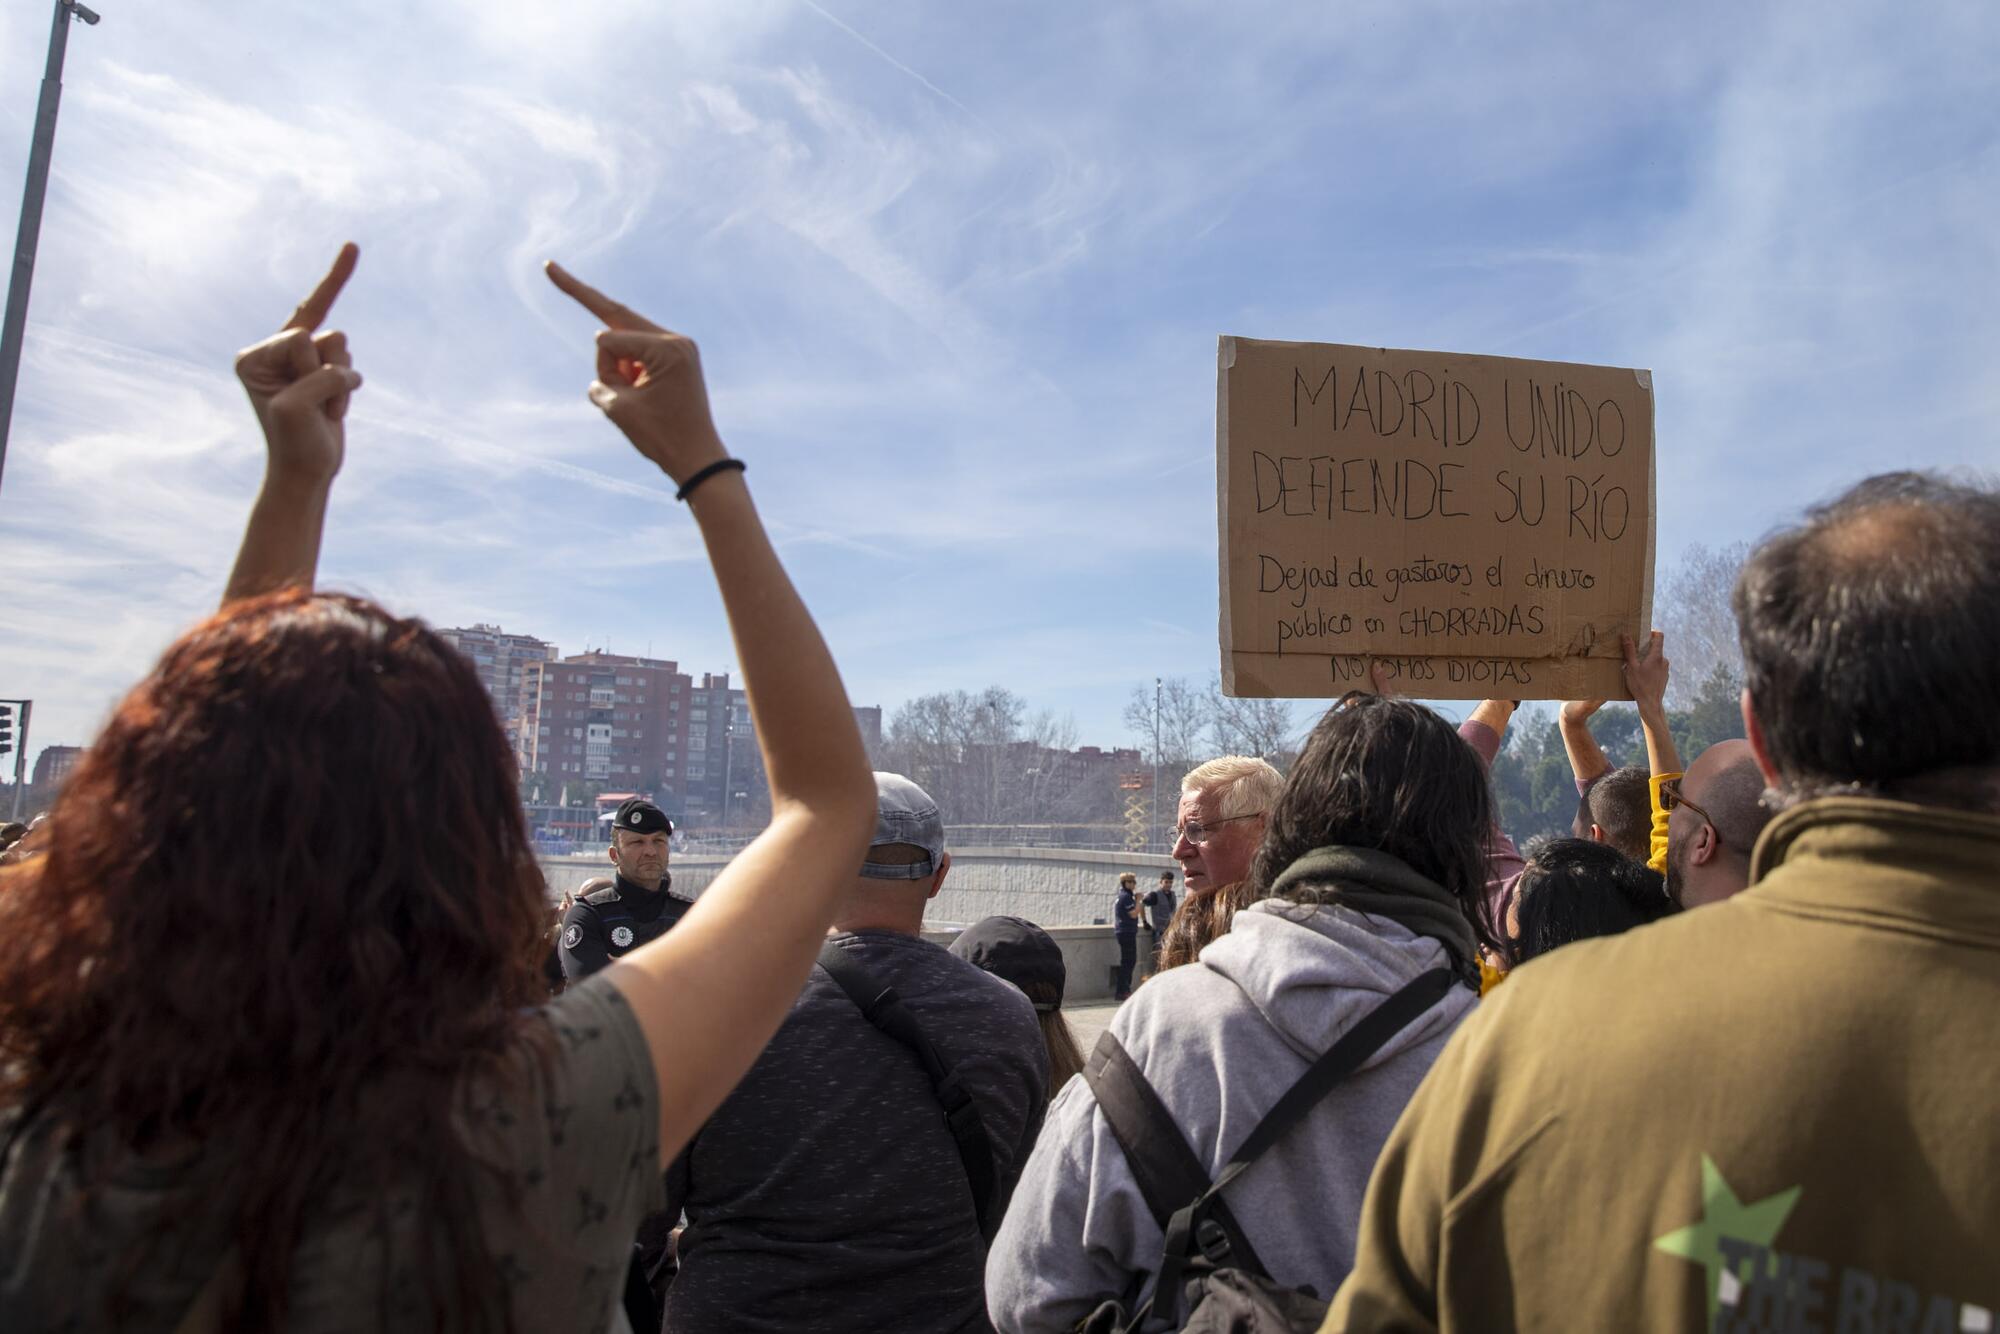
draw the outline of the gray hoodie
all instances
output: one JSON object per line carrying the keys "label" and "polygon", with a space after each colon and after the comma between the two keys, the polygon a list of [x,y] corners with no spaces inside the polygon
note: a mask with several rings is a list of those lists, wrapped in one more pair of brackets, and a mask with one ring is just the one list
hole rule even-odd
{"label": "gray hoodie", "polygon": [[[1207,946],[1197,962],[1150,979],[1117,1014],[1112,1029],[1160,1095],[1212,1177],[1276,1101],[1336,1039],[1405,983],[1447,961],[1442,946],[1395,923],[1340,907],[1304,908],[1269,899],[1236,915],[1229,934]],[[1085,1080],[1078,1076],[1055,1099],[987,1261],[986,1292],[990,1317],[1004,1334],[1068,1331],[1105,1298],[1118,1297],[1132,1310],[1150,1294],[1164,1239]],[[1470,989],[1455,986],[1445,999],[1396,1035],[1227,1190],[1226,1199],[1251,1244],[1277,1281],[1330,1297],[1352,1265],[1358,1219],[1369,1174],[1392,1126],[1455,1027],[1477,1003]]]}

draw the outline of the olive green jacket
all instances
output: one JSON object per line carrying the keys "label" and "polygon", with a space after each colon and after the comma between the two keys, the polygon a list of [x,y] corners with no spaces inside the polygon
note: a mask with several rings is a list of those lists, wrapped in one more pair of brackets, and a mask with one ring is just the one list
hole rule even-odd
{"label": "olive green jacket", "polygon": [[1391,1135],[1368,1188],[1354,1269],[1333,1305],[1326,1330],[1559,1331],[1630,1330],[1963,1331],[2000,1329],[2000,818],[1870,799],[1832,798],[1805,804],[1774,819],[1756,848],[1749,891],[1617,938],[1579,943],[1522,967],[1457,1031]]}

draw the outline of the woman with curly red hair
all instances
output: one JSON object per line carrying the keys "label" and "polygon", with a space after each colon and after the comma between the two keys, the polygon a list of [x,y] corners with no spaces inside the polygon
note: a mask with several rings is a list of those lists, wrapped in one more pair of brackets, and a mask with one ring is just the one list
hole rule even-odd
{"label": "woman with curly red hair", "polygon": [[545,889],[526,835],[510,753],[471,665],[425,626],[357,598],[312,593],[323,508],[343,455],[346,397],[360,387],[340,334],[314,332],[355,262],[351,246],[281,334],[245,352],[237,365],[268,440],[267,472],[221,612],[183,636],[115,710],[36,839],[46,855],[0,872],[0,1319],[5,1330],[604,1330],[621,1326],[618,1298],[635,1225],[657,1198],[662,1169],[744,1072],[786,1013],[874,827],[874,786],[834,663],[769,545],[742,478],[711,425],[695,347],[550,267],[553,280],[605,321],[591,397],[688,499],[718,573],[770,778],[774,819],[672,933],[547,1002]]}

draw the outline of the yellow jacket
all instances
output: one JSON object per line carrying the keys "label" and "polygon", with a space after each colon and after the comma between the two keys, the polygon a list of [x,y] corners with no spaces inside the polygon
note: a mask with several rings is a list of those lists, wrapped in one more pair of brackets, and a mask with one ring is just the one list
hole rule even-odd
{"label": "yellow jacket", "polygon": [[1670,813],[1663,808],[1659,787],[1664,782],[1683,777],[1681,772],[1655,773],[1649,779],[1651,822],[1648,867],[1665,875]]}
{"label": "yellow jacket", "polygon": [[1364,1203],[1355,1267],[1334,1302],[1325,1330],[1478,1331],[2000,1329],[2000,1021],[2000,818],[1867,799],[1833,798],[1796,807],[1770,823],[1753,854],[1752,887],[1728,901],[1611,938],[1577,943],[1517,969],[1455,1034],[1387,1142]]}

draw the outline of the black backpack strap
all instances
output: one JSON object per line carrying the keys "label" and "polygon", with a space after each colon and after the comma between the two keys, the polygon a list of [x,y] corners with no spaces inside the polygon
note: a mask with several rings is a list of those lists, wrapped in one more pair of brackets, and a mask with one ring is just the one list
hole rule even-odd
{"label": "black backpack strap", "polygon": [[[1209,1190],[1208,1173],[1164,1103],[1115,1035],[1107,1029],[1099,1038],[1083,1073],[1094,1097],[1123,1153],[1156,1223],[1165,1231],[1178,1209]],[[1216,1199],[1211,1217],[1238,1263],[1262,1273],[1260,1261],[1223,1201]]]}
{"label": "black backpack strap", "polygon": [[1323,1054],[1268,1112],[1227,1163],[1210,1190],[1218,1193],[1324,1098],[1337,1084],[1357,1070],[1396,1034],[1444,999],[1459,979],[1453,968],[1439,967],[1413,979],[1358,1022]]}
{"label": "black backpack strap", "polygon": [[[1204,1239],[1203,1214],[1221,1203],[1220,1193],[1330,1093],[1337,1084],[1357,1070],[1400,1031],[1443,999],[1459,979],[1452,969],[1443,966],[1416,977],[1365,1016],[1321,1055],[1257,1124],[1215,1178],[1194,1200],[1176,1211],[1168,1225],[1162,1265],[1155,1291],[1156,1315],[1162,1295],[1168,1303],[1178,1303],[1180,1282],[1194,1241],[1211,1262],[1245,1269],[1242,1256],[1218,1255],[1211,1239]],[[1164,1312],[1170,1321],[1176,1313],[1171,1307]]]}
{"label": "black backpack strap", "polygon": [[916,1053],[944,1110],[970,1186],[982,1239],[990,1243],[999,1223],[993,1207],[997,1192],[994,1151],[979,1111],[956,1071],[947,1065],[926,1031],[893,988],[878,981],[865,966],[836,944],[828,943],[817,960],[872,1025]]}

